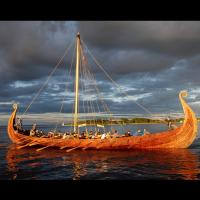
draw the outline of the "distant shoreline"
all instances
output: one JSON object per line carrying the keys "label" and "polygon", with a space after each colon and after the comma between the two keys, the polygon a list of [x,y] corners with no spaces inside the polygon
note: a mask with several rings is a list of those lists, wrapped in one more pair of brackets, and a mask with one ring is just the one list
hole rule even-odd
{"label": "distant shoreline", "polygon": [[[93,120],[86,119],[88,120],[79,121],[78,124],[79,125],[83,127],[86,126],[96,126],[97,124],[101,126],[109,126],[120,125],[118,126],[128,125],[153,124],[168,124],[168,120],[166,119],[158,119],[140,118],[122,118],[118,120],[110,120],[104,119],[102,120],[100,119],[95,120],[91,119]],[[179,118],[177,119],[170,119],[170,120],[173,124],[177,123],[179,124],[183,123],[184,119],[185,118]],[[71,126],[75,125],[71,122],[69,121],[65,123],[63,121],[63,126]]]}
{"label": "distant shoreline", "polygon": [[[111,124],[104,124],[104,126],[108,126],[119,125],[123,125],[121,126],[126,125],[138,125],[142,124],[140,125],[145,124],[165,124],[166,126],[166,123],[160,122],[148,122],[150,123],[146,122],[142,122],[140,123],[129,123],[119,124],[115,123]],[[72,124],[63,124],[65,125],[61,125],[64,126],[75,126]],[[96,126],[96,124],[86,124],[86,126]],[[180,122],[173,122],[177,124],[177,123],[180,124],[182,123]]]}

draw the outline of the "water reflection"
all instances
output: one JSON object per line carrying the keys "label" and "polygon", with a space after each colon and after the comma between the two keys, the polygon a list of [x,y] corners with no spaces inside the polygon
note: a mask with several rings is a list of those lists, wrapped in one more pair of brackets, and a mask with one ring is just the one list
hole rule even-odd
{"label": "water reflection", "polygon": [[[198,155],[190,149],[164,150],[160,151],[135,151],[101,151],[87,150],[85,151],[81,150],[68,153],[67,152],[53,149],[48,149],[41,152],[36,152],[34,148],[16,149],[16,145],[11,145],[8,149],[6,157],[8,170],[11,173],[12,179],[20,179],[20,177],[21,173],[28,174],[27,169],[31,171],[32,175],[29,179],[40,177],[45,170],[49,170],[48,178],[51,178],[52,173],[52,179],[58,179],[54,174],[55,171],[62,174],[62,179],[71,179],[75,180],[80,179],[102,179],[106,178],[115,179],[122,179],[126,178],[133,179],[154,179],[158,178],[165,179],[181,179],[192,180],[199,179],[200,170],[198,165],[199,161]],[[46,165],[49,168],[44,169]],[[25,175],[21,179],[26,178]]]}

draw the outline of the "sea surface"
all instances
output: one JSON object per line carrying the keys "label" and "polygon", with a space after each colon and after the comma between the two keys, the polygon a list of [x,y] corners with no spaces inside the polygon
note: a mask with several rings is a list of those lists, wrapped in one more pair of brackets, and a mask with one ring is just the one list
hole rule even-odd
{"label": "sea surface", "polygon": [[[200,180],[200,137],[196,139],[189,149],[184,149],[156,151],[133,150],[129,151],[107,151],[85,150],[75,150],[68,153],[64,150],[46,149],[40,152],[36,152],[36,148],[32,148],[16,149],[16,146],[8,139],[6,126],[0,126],[0,180],[118,180],[124,180],[128,179],[135,180],[155,180],[159,179],[166,180],[175,180],[179,179],[186,180]],[[130,125],[126,128],[133,131],[146,128],[151,133],[167,129],[166,125],[158,124],[147,124],[145,125]],[[38,129],[51,130],[51,127],[47,125],[40,125]],[[123,131],[122,127],[118,127],[114,127],[119,131]],[[63,127],[60,129],[65,129],[68,127]]]}

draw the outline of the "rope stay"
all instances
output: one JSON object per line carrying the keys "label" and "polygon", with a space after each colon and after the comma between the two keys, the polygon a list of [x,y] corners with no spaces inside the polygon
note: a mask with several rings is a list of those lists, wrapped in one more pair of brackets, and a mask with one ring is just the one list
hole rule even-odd
{"label": "rope stay", "polygon": [[[104,103],[102,96],[101,98],[104,106],[104,110],[110,115],[110,119],[111,127],[112,129],[112,117],[113,115],[105,102]],[[92,79],[95,83],[95,89],[96,87],[97,95],[98,93],[100,97],[101,95],[99,94],[101,94],[99,90],[95,79],[95,75],[94,74],[90,72],[92,77]],[[120,124],[122,123],[117,122],[117,124],[119,124],[122,128],[124,127]]]}
{"label": "rope stay", "polygon": [[[81,65],[82,70],[83,74],[83,76],[85,79],[84,80],[86,81],[83,81],[84,89],[85,94],[87,92],[85,91],[89,92],[89,89],[87,90],[86,80],[89,81],[90,80],[88,74],[87,74],[85,66],[84,67],[84,62],[80,62],[83,63],[83,65]],[[95,122],[95,118],[92,113],[93,113],[94,109],[93,111],[93,107],[90,99],[89,102],[87,98],[88,115],[90,113],[91,116],[94,122]],[[92,120],[88,120],[90,121],[90,125],[92,125]]]}
{"label": "rope stay", "polygon": [[[96,65],[102,70],[109,80],[111,80],[111,81],[124,95],[128,98],[130,98],[130,95],[125,91],[123,91],[122,87],[112,79],[110,75],[108,73],[103,67],[97,60],[91,52],[83,40],[81,40],[84,45],[86,48],[89,54],[93,60]],[[151,112],[146,108],[135,100],[133,98],[133,100],[135,103],[136,104],[145,111],[152,116],[154,114]],[[166,122],[165,120],[161,120],[161,121]]]}
{"label": "rope stay", "polygon": [[[106,114],[106,116],[109,116],[110,120],[111,130],[112,128],[112,122],[113,114],[112,114],[103,98],[103,97],[98,87],[97,82],[95,78],[95,76],[87,59],[85,55],[85,50],[86,50],[94,62],[103,72],[106,76],[120,91],[123,94],[129,99],[131,96],[125,91],[123,89],[119,84],[115,82],[109,74],[94,56],[85,43],[81,38],[80,53],[81,54],[80,61],[80,72],[82,84],[81,83],[82,91],[82,92],[89,93],[87,92],[92,92],[92,93],[96,92],[98,99],[95,97],[93,101],[93,98],[87,98],[85,99],[83,95],[83,109],[84,113],[87,110],[89,116],[91,110],[91,119],[93,119],[94,124],[98,124],[97,116],[96,113],[99,113],[100,119],[102,120],[102,124],[103,126],[103,121],[98,102],[99,101],[103,109]],[[46,86],[51,78],[62,62],[64,58],[65,57],[72,46],[73,45],[73,41],[72,41],[69,46],[65,49],[64,54],[59,58],[57,63],[54,67],[52,71],[51,71],[43,85],[42,84],[40,88],[38,91],[34,96],[22,115],[22,119],[27,112]],[[74,48],[71,62],[69,71],[66,72],[66,77],[72,77],[70,76],[73,69],[73,65],[75,50],[76,45],[74,45]],[[149,111],[149,110],[139,103],[134,99],[133,100],[137,106],[138,105],[141,108],[146,112],[152,116],[154,114]],[[64,94],[59,112],[60,113],[61,113],[63,109],[65,97],[65,95]],[[91,84],[93,86],[92,90],[87,89],[87,84],[85,83],[89,83],[88,88]],[[59,119],[58,119],[56,124],[55,127],[55,131],[56,133],[58,127]],[[122,124],[118,121],[115,121],[123,128],[124,128]],[[75,102],[73,102],[72,115],[73,115],[74,106]],[[66,88],[65,90],[67,94],[67,84],[69,83],[66,83]],[[87,120],[85,115],[85,121],[87,125]],[[164,120],[160,119],[160,121],[167,122]],[[95,109],[95,102],[96,104],[97,109]],[[91,125],[92,124],[90,119],[89,121]],[[104,133],[105,131],[105,126],[104,128]],[[71,128],[70,131],[71,133]]]}
{"label": "rope stay", "polygon": [[[88,68],[86,68],[87,72],[87,73],[92,81],[93,81],[96,91],[98,95],[99,96],[102,103],[105,111],[108,112],[109,116],[110,114],[110,119],[111,127],[112,129],[112,114],[109,109],[106,103],[104,102],[102,96],[101,98],[101,94],[97,85],[97,84],[94,73],[92,73],[90,65],[88,63]],[[123,130],[124,128],[120,122],[117,122],[117,124],[119,124],[122,128]],[[97,103],[97,99],[95,99],[97,104],[97,107],[99,109],[98,103]],[[102,123],[103,125],[103,121],[102,119]],[[82,52],[84,52],[83,49]],[[100,113],[100,110],[99,111]]]}
{"label": "rope stay", "polygon": [[[85,84],[84,86],[83,75],[83,70],[81,66],[80,71],[80,79],[82,83],[81,86],[81,90],[83,94],[84,92],[84,88]],[[86,113],[85,104],[85,102],[84,97],[82,101],[83,113]],[[87,120],[85,115],[83,118],[83,122],[84,120],[86,125],[87,121]]]}
{"label": "rope stay", "polygon": [[[112,127],[112,117],[113,115],[107,105],[104,101],[101,95],[99,88],[98,88],[94,73],[91,72],[91,71],[87,71],[90,73],[91,78],[94,82],[96,91],[97,91],[97,93],[102,101],[102,102],[105,112],[107,112],[110,117],[110,120],[109,118],[111,125],[111,129]],[[123,127],[120,122],[116,121],[118,125],[119,124],[122,128],[123,130]]]}
{"label": "rope stay", "polygon": [[[81,50],[80,75],[81,80],[82,84],[81,83],[82,93],[83,91],[85,95],[86,93],[90,94],[87,92],[92,92],[93,95],[94,91],[95,88],[98,95],[99,96],[98,88],[96,88],[96,85],[95,83],[92,84],[92,86],[94,85],[95,87],[91,89],[87,87],[91,85],[91,82],[94,82],[94,79],[92,76],[93,75],[90,71],[89,66],[83,51],[82,48],[80,48]],[[87,111],[89,115],[89,112],[92,118],[94,123],[97,124],[97,119],[96,112],[97,114],[95,103],[96,102],[98,113],[100,113],[100,111],[98,103],[96,97],[94,103],[92,99],[90,99],[86,98],[87,107]],[[83,98],[83,109],[84,113],[86,111],[85,106],[85,98]],[[104,108],[105,112],[106,110],[106,109],[103,101],[102,101]],[[89,124],[92,125],[93,125],[91,120],[89,120]],[[85,118],[85,123],[86,121],[86,116]],[[102,124],[103,124],[103,120],[101,119],[102,120]]]}
{"label": "rope stay", "polygon": [[35,95],[32,100],[27,107],[22,115],[22,119],[23,117],[27,112],[31,106],[40,94],[49,81],[52,76],[60,65],[64,58],[67,53],[71,47],[73,43],[73,41],[72,41],[69,46],[65,49],[64,53],[60,58],[55,66],[48,76],[46,80],[42,86],[41,86],[39,90]]}
{"label": "rope stay", "polygon": [[[74,56],[75,52],[75,46],[74,44],[74,48],[71,62],[70,67],[69,73],[66,72],[66,77],[70,77],[72,69]],[[65,95],[63,95],[63,97],[60,109],[59,113],[61,113],[63,109],[65,97]],[[55,129],[55,133],[57,130],[58,124],[60,121],[58,118]],[[65,93],[67,93],[67,88],[68,90],[67,85],[68,84],[66,80],[66,86]]]}

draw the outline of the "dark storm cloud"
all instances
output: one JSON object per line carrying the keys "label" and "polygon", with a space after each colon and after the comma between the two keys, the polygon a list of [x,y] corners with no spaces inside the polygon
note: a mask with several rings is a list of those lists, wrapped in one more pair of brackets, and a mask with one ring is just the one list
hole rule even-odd
{"label": "dark storm cloud", "polygon": [[[10,111],[12,101],[20,102],[20,112],[23,112],[45,80],[63,53],[69,43],[75,39],[75,35],[77,30],[81,33],[81,37],[93,54],[115,81],[121,86],[122,90],[127,91],[131,98],[127,100],[121,91],[112,84],[108,78],[91,59],[88,52],[86,52],[92,72],[97,79],[98,86],[110,110],[116,113],[146,113],[134,103],[134,99],[149,109],[152,113],[161,112],[167,112],[172,110],[181,112],[181,107],[177,96],[179,91],[186,88],[193,95],[187,99],[191,104],[200,100],[200,89],[198,93],[200,82],[199,76],[200,72],[200,22],[107,22],[82,22],[0,22],[0,89],[1,93],[0,102],[0,112]],[[73,85],[74,79],[67,79],[69,81],[67,93],[65,92],[67,74],[65,73],[65,69],[69,70],[73,50],[73,46],[68,56],[53,76],[49,84],[44,90],[30,109],[30,112],[58,112],[65,93],[66,95],[64,111],[71,113],[73,104]],[[97,94],[93,84],[87,84],[88,98],[100,97]],[[83,110],[82,102],[80,102],[80,110]],[[200,107],[196,106],[196,111],[200,111]]]}
{"label": "dark storm cloud", "polygon": [[65,49],[69,43],[69,38],[71,33],[68,26],[64,22],[60,23],[50,22],[0,22],[0,51],[1,67],[0,71],[1,73],[0,78],[1,82],[5,81],[6,82],[12,80],[30,80],[37,79],[41,77],[46,76],[49,71],[48,68],[52,68],[56,63],[63,53]]}
{"label": "dark storm cloud", "polygon": [[[52,71],[58,60],[63,54],[65,50],[69,45],[71,41],[71,35],[75,34],[73,30],[73,23],[69,22],[0,22],[0,87],[1,95],[0,102],[6,103],[11,102],[20,102],[22,108],[24,109],[30,102],[36,93],[44,83],[49,73]],[[51,82],[57,78],[60,82],[55,83],[59,86],[60,92],[64,90],[66,84],[63,78],[66,74],[63,70],[69,68],[71,61],[66,62],[66,58],[65,58],[53,76]],[[48,93],[56,92],[52,88],[45,87],[46,95],[42,94],[37,100],[44,101],[48,99]],[[1,111],[10,110],[10,104],[2,104]],[[14,87],[19,82],[21,81],[22,87]],[[66,54],[69,59],[72,54],[70,50],[70,54]],[[40,111],[42,107],[38,107],[35,111]],[[52,102],[52,108],[55,106]],[[64,85],[61,85],[62,81]]]}
{"label": "dark storm cloud", "polygon": [[146,72],[150,70],[152,72],[151,73],[156,71],[157,70],[161,70],[167,68],[168,68],[174,64],[175,60],[175,59],[171,57],[153,53],[152,52],[138,51],[134,51],[128,50],[130,51],[121,51],[113,53],[113,55],[110,59],[109,64],[110,62],[111,68],[108,70],[112,73],[120,74],[120,75],[132,73],[137,72]]}
{"label": "dark storm cloud", "polygon": [[150,22],[152,21],[144,22],[146,21],[134,22],[116,22],[110,21],[112,22],[78,22],[78,28],[80,31],[84,40],[89,44],[94,47],[99,48],[104,50],[109,49],[124,49],[128,50],[133,49],[139,49],[146,50],[159,53],[167,54],[178,57],[186,57],[195,55],[199,53],[200,49],[200,40],[199,36],[200,32],[200,22],[196,22],[187,21],[189,22],[172,21],[164,22],[160,21]]}
{"label": "dark storm cloud", "polygon": [[[157,73],[162,73],[162,70],[169,69],[181,60],[186,60],[188,67],[186,71],[183,64],[182,72],[180,69],[181,76],[175,75],[175,80],[183,79],[188,80],[191,82],[198,81],[198,69],[194,70],[194,65],[199,66],[200,38],[200,22],[190,22],[192,21],[184,22],[163,22],[159,21],[155,22],[126,22],[77,22],[79,31],[80,30],[83,39],[92,49],[96,49],[93,54],[98,55],[99,60],[105,67],[107,71],[113,75],[115,79],[123,78],[121,75],[140,72],[144,72],[144,74],[140,74],[141,78],[146,73],[156,74]],[[86,31],[90,28],[90,31]],[[193,80],[192,76],[195,76]]]}

